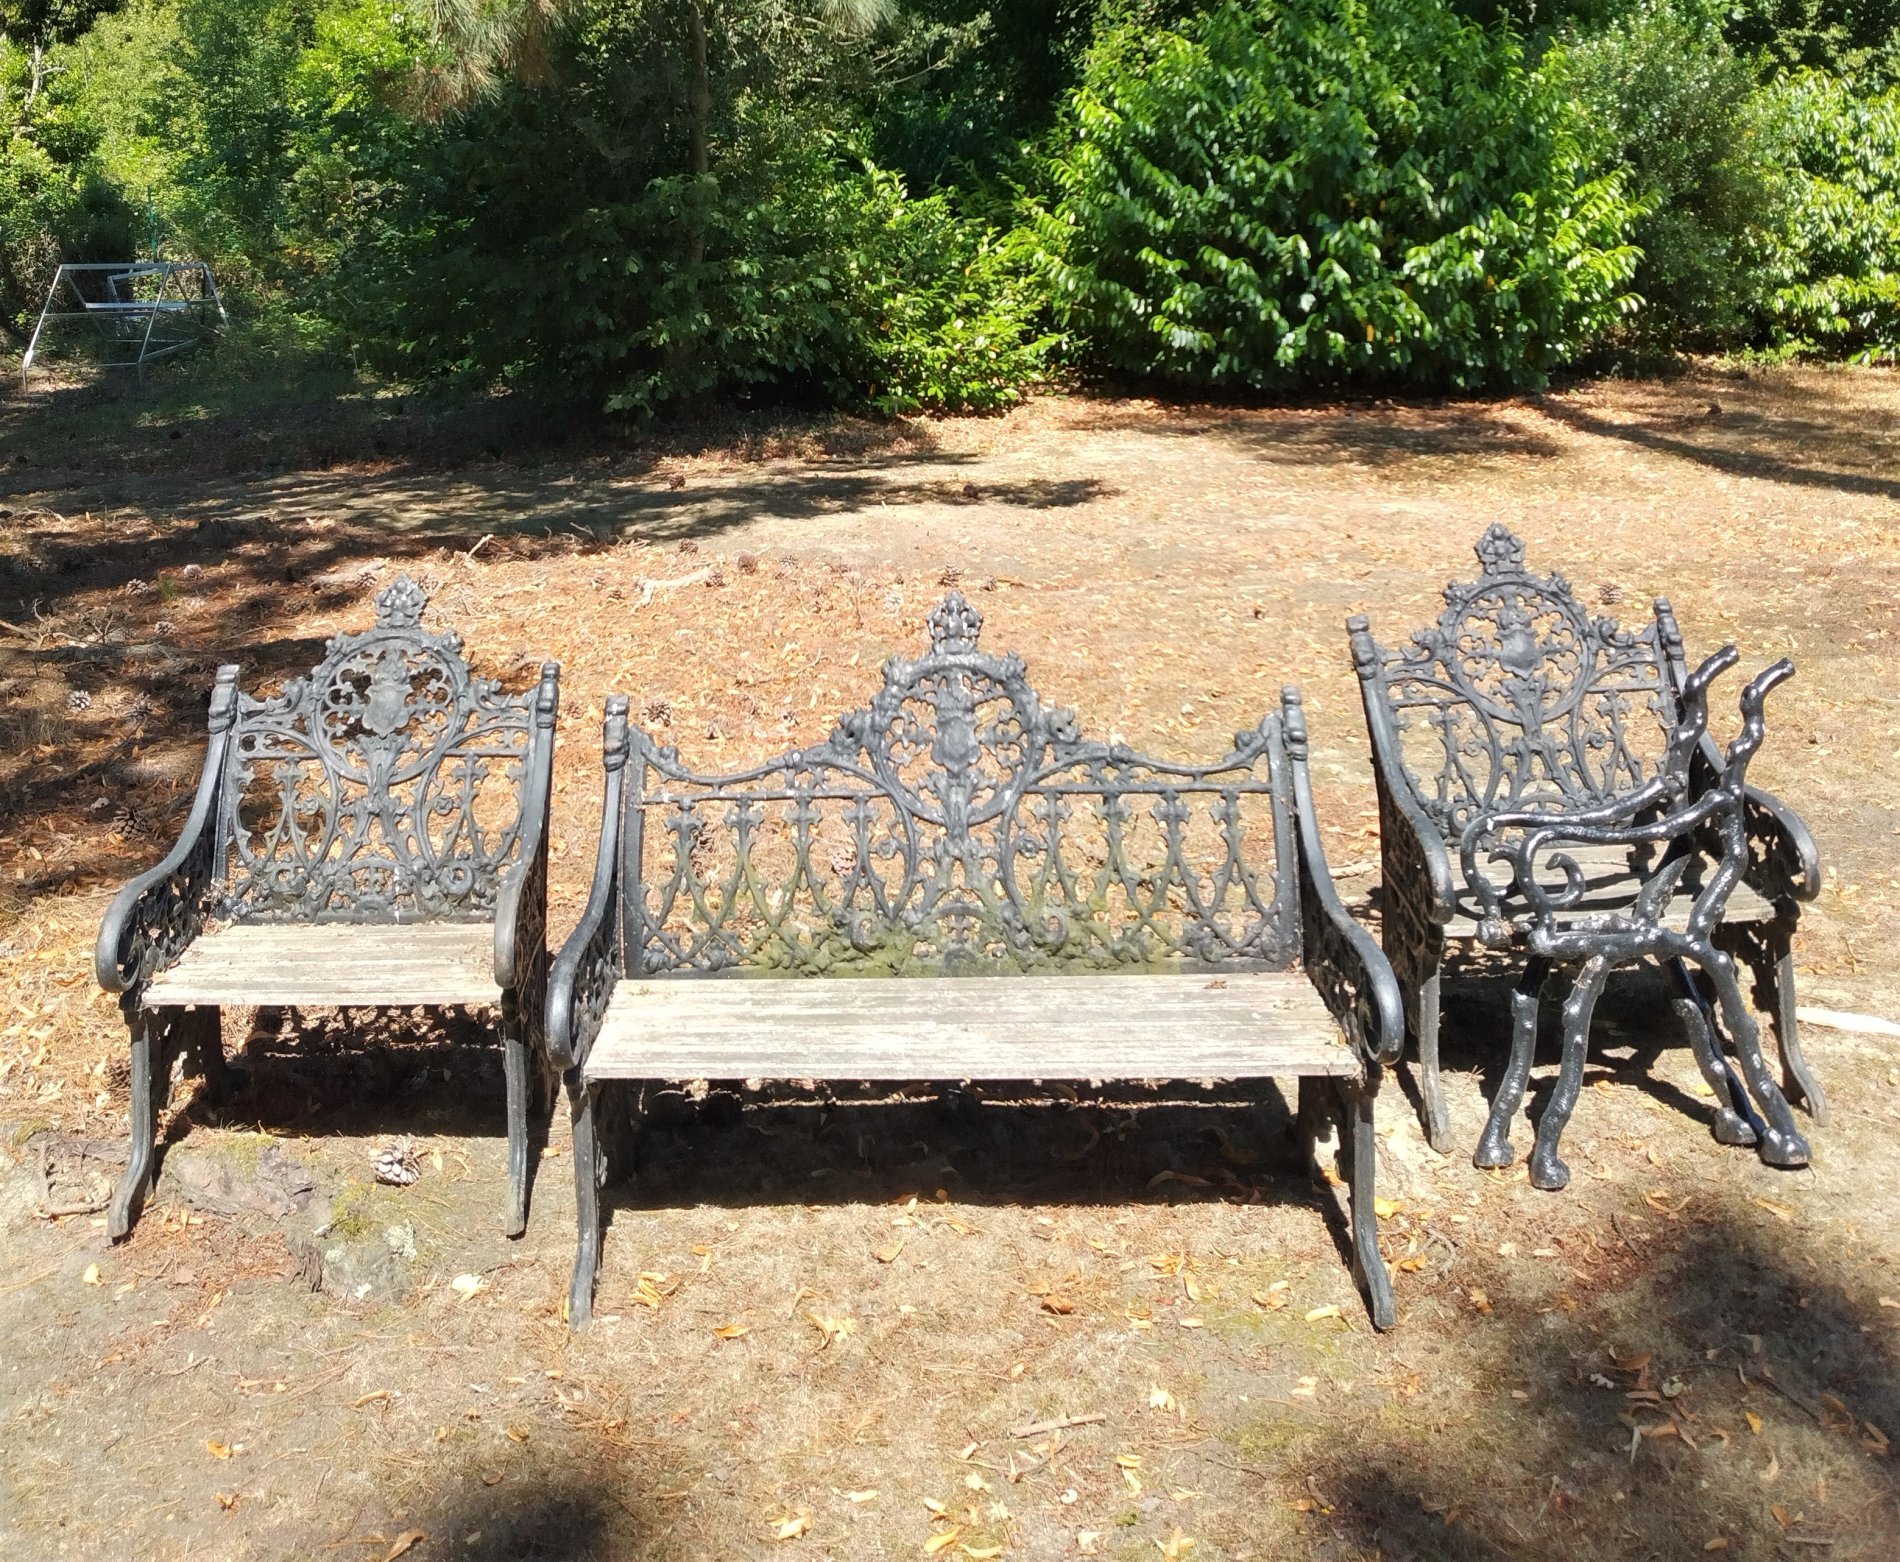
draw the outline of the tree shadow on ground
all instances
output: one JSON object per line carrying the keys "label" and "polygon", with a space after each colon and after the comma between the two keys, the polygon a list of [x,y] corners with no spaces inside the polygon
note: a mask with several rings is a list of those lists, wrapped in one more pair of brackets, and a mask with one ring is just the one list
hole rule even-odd
{"label": "tree shadow on ground", "polygon": [[1707,1554],[1749,1559],[1825,1556],[1867,1562],[1900,1554],[1900,1511],[1890,1439],[1900,1428],[1900,1362],[1875,1298],[1727,1212],[1717,1209],[1678,1222],[1671,1245],[1630,1281],[1578,1308],[1492,1290],[1497,1310],[1466,1322],[1476,1359],[1462,1370],[1496,1406],[1433,1428],[1430,1438],[1368,1425],[1356,1439],[1353,1458],[1316,1457],[1312,1484],[1326,1499],[1307,1519],[1308,1556],[1487,1562],[1562,1556],[1662,1562]]}
{"label": "tree shadow on ground", "polygon": [[1707,395],[1676,397],[1664,406],[1634,416],[1606,416],[1568,399],[1540,397],[1536,405],[1546,416],[1575,431],[1631,444],[1736,477],[1864,496],[1900,499],[1900,478],[1882,474],[1895,463],[1869,458],[1880,442],[1865,425],[1867,409],[1808,384],[1778,379],[1770,392],[1752,393],[1748,387],[1722,385],[1714,402]]}
{"label": "tree shadow on ground", "polygon": [[[413,1556],[462,1562],[608,1562],[640,1555],[666,1525],[621,1494],[629,1476],[626,1463],[580,1459],[564,1465],[544,1455],[525,1464],[510,1462],[504,1473],[461,1468],[423,1501],[394,1504],[400,1520],[377,1519],[375,1531],[393,1544],[399,1533],[420,1530],[424,1539],[413,1542]],[[365,1546],[355,1551],[326,1549],[329,1555],[383,1555]]]}

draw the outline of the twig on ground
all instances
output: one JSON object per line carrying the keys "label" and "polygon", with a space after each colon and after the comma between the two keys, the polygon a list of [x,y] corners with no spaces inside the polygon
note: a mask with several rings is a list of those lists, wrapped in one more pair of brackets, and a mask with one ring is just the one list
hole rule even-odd
{"label": "twig on ground", "polygon": [[1012,1430],[1008,1435],[1015,1439],[1023,1439],[1080,1426],[1104,1423],[1107,1415],[1102,1412],[1091,1412],[1078,1415],[1029,1424]]}

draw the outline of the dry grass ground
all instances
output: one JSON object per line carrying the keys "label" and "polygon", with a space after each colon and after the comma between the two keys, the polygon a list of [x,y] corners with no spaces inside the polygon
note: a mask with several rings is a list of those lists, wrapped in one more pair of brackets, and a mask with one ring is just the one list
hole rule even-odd
{"label": "dry grass ground", "polygon": [[[397,569],[420,577],[485,670],[520,683],[547,654],[565,665],[552,879],[557,937],[585,897],[598,811],[597,719],[611,690],[709,769],[821,737],[956,581],[1050,697],[1155,752],[1216,753],[1294,681],[1306,689],[1328,845],[1348,896],[1369,911],[1377,830],[1343,618],[1366,609],[1388,639],[1424,620],[1486,522],[1503,519],[1593,600],[1632,617],[1667,592],[1696,652],[1735,638],[1748,665],[1794,655],[1755,774],[1809,816],[1831,869],[1799,943],[1808,1001],[1900,1017],[1900,382],[1876,372],[1714,372],[1509,401],[1245,410],[1054,398],[989,422],[727,424],[696,440],[528,447],[387,402],[269,415],[70,388],[15,402],[0,421],[0,1538],[17,1558],[1147,1557],[1888,1559],[1900,1553],[1892,1439],[1900,1438],[1900,1054],[1880,1038],[1812,1028],[1807,1050],[1837,1103],[1809,1171],[1780,1174],[1711,1141],[1694,1071],[1640,978],[1615,987],[1569,1145],[1577,1181],[1554,1197],[1425,1148],[1399,1080],[1382,1100],[1379,1144],[1401,1326],[1372,1336],[1349,1284],[1329,1192],[1282,1157],[1279,1104],[1188,1093],[1021,1105],[713,1097],[663,1101],[641,1179],[615,1191],[597,1327],[573,1338],[558,1316],[572,1244],[564,1124],[555,1122],[526,1239],[501,1238],[500,1063],[480,1029],[347,1015],[226,1015],[252,1081],[221,1117],[180,1088],[164,1183],[130,1242],[108,1250],[96,1216],[43,1217],[44,1204],[87,1203],[125,1134],[124,1026],[89,977],[89,941],[116,882],[163,851],[188,804],[211,668],[236,658],[253,688],[308,666]],[[1453,990],[1446,1028],[1457,1131],[1475,1141],[1504,1026],[1496,987],[1473,973]],[[270,1145],[314,1186],[293,1214],[212,1212],[207,1180],[256,1190]],[[399,1132],[416,1133],[424,1175],[406,1191],[371,1184],[370,1156]],[[1099,1421],[1022,1437],[1019,1427],[1099,1412]]]}

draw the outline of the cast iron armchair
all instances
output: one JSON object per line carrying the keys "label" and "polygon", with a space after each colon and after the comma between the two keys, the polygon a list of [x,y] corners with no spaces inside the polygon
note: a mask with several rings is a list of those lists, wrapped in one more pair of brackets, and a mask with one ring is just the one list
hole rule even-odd
{"label": "cast iron armchair", "polygon": [[[1635,630],[1587,612],[1563,578],[1528,573],[1523,543],[1502,525],[1492,525],[1475,547],[1483,569],[1476,580],[1448,584],[1439,621],[1398,649],[1381,648],[1363,614],[1348,621],[1373,753],[1382,839],[1383,944],[1403,991],[1427,1137],[1443,1153],[1452,1147],[1438,1058],[1441,977],[1447,941],[1476,940],[1483,909],[1454,873],[1453,855],[1466,827],[1481,814],[1511,811],[1574,815],[1619,808],[1657,774],[1655,754],[1680,727],[1687,674],[1680,631],[1667,600],[1655,601],[1653,621]],[[1792,942],[1800,905],[1819,892],[1821,869],[1814,842],[1797,814],[1765,792],[1749,787],[1740,803],[1748,857],[1712,931],[1717,943],[1746,962],[1772,1003],[1786,1074],[1818,1123],[1825,1121],[1826,1099],[1802,1056],[1797,1028]],[[1588,885],[1578,909],[1614,912],[1632,905],[1644,887],[1621,847],[1600,844],[1578,859]],[[1704,732],[1688,749],[1686,796],[1693,801],[1720,783],[1728,763]],[[1663,916],[1685,924],[1693,888],[1685,879]],[[1684,1013],[1692,1036],[1700,1023]]]}

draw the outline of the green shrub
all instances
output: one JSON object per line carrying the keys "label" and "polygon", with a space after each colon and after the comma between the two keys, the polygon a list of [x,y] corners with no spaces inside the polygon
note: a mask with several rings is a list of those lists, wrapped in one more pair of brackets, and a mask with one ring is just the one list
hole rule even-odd
{"label": "green shrub", "polygon": [[1767,293],[1761,303],[1770,337],[1790,345],[1890,358],[1900,355],[1900,88],[1868,96],[1823,71],[1800,71],[1778,81],[1764,92],[1763,119],[1769,154],[1782,169],[1780,219],[1766,246]]}
{"label": "green shrub", "polygon": [[1615,176],[1589,178],[1564,93],[1527,67],[1513,39],[1463,22],[1434,0],[1232,0],[1174,32],[1115,31],[1096,45],[1050,166],[1056,199],[1037,221],[1057,309],[1108,368],[1195,384],[1263,389],[1304,382],[1383,379],[1466,387],[1494,382],[1535,383],[1634,306],[1624,290],[1639,257],[1625,240],[1635,211]]}
{"label": "green shrub", "polygon": [[1633,283],[1646,305],[1635,321],[1641,336],[1667,345],[1731,346],[1755,328],[1755,302],[1765,280],[1757,273],[1761,236],[1774,221],[1772,183],[1755,111],[1756,73],[1722,35],[1722,14],[1705,0],[1644,0],[1620,20],[1566,48],[1561,59],[1567,82],[1582,106],[1585,147],[1602,168],[1624,171],[1627,185],[1647,206],[1630,233],[1644,254]]}

